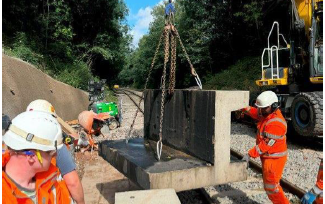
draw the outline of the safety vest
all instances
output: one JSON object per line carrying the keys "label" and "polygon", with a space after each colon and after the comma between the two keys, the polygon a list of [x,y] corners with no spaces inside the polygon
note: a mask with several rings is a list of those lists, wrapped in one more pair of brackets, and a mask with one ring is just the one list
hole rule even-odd
{"label": "safety vest", "polygon": [[[66,185],[63,180],[59,181],[58,179],[60,175],[57,167],[51,164],[49,170],[45,172],[40,172],[35,175],[36,182],[35,186],[36,192],[37,203],[41,204],[68,203],[66,204],[73,203]],[[18,188],[6,174],[4,171],[5,166],[9,160],[10,156],[7,150],[2,156],[2,204],[33,204],[33,202],[28,196],[21,192]]]}
{"label": "safety vest", "polygon": [[278,158],[282,157],[287,156],[287,147],[286,140],[287,124],[280,110],[278,109],[269,115],[265,118],[261,116],[259,116],[257,108],[253,107],[249,107],[245,109],[247,114],[249,115],[254,119],[258,121],[257,125],[256,146],[249,150],[249,155],[254,158],[258,157],[265,158]]}

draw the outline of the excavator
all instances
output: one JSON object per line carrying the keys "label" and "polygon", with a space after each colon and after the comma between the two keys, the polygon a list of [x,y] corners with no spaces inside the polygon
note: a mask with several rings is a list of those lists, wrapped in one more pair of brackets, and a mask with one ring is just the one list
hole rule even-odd
{"label": "excavator", "polygon": [[322,137],[323,131],[323,0],[291,0],[290,5],[290,26],[288,40],[286,40],[284,35],[279,32],[279,22],[274,22],[268,36],[268,46],[263,51],[261,58],[261,68],[262,74],[261,79],[256,81],[256,84],[261,87],[267,87],[275,91],[279,99],[280,107],[285,117],[295,132],[299,135],[309,137]]}

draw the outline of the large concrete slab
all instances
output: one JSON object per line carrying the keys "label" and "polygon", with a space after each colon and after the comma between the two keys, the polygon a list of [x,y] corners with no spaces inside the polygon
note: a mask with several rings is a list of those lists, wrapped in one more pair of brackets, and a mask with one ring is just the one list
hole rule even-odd
{"label": "large concrete slab", "polygon": [[64,120],[70,120],[77,119],[79,113],[88,109],[89,102],[88,97],[88,93],[58,81],[52,78],[30,64],[21,60],[7,56],[3,54],[2,57],[2,113],[8,115],[11,119],[22,112],[26,111],[27,105],[32,101],[38,99],[45,99],[52,103],[55,108],[58,115]]}
{"label": "large concrete slab", "polygon": [[[161,111],[156,104],[160,104],[159,95],[161,93],[150,89],[146,94],[145,102],[146,140],[138,139],[130,140],[127,145],[124,140],[118,141],[106,141],[100,144],[100,153],[102,157],[108,161],[116,168],[144,189],[155,189],[172,188],[177,191],[183,191],[208,186],[244,180],[247,178],[246,163],[236,160],[231,160],[230,153],[230,119],[231,111],[237,110],[248,105],[249,93],[244,91],[192,91],[178,90],[171,96],[167,99],[165,112],[163,136],[163,147],[161,160],[157,161],[155,153],[156,149],[156,144],[153,140],[157,135],[157,125],[155,121],[160,120],[156,112]],[[207,154],[200,154],[202,151],[207,151]],[[196,142],[201,144],[195,146]],[[179,120],[184,122],[179,124]],[[173,119],[174,123],[169,122]],[[196,126],[197,122],[201,125]],[[209,107],[204,106],[212,106],[215,108]],[[175,115],[179,115],[172,119]]]}
{"label": "large concrete slab", "polygon": [[174,189],[161,189],[159,190],[151,190],[133,191],[120,193],[116,193],[115,200],[115,204],[181,204],[179,198],[178,198]]}

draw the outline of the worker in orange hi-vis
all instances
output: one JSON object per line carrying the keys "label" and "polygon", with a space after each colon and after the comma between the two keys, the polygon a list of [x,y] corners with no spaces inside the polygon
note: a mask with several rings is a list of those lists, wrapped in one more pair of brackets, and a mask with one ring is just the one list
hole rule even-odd
{"label": "worker in orange hi-vis", "polygon": [[279,108],[277,95],[271,91],[265,91],[258,96],[255,104],[257,108],[253,107],[248,107],[242,110],[246,114],[258,121],[257,125],[256,146],[249,150],[247,155],[242,159],[248,162],[250,157],[255,158],[260,157],[262,164],[264,188],[269,199],[275,204],[287,204],[289,202],[284,193],[282,188],[279,183],[282,175],[285,164],[287,160],[287,147],[286,140],[287,124]]}
{"label": "worker in orange hi-vis", "polygon": [[315,186],[306,193],[301,200],[301,203],[304,204],[311,204],[315,201],[316,204],[322,204],[323,202],[323,159],[321,159],[321,160],[317,177],[317,180]]}

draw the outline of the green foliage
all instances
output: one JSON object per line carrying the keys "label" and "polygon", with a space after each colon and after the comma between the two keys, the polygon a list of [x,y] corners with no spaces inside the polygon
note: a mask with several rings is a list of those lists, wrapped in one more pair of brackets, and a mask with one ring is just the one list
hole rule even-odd
{"label": "green foliage", "polygon": [[37,66],[42,64],[43,59],[44,61],[44,56],[36,51],[33,50],[36,46],[35,42],[31,40],[27,36],[26,34],[22,32],[18,32],[15,36],[13,40],[13,46],[6,49],[5,50],[10,54],[25,61],[35,65]]}
{"label": "green foliage", "polygon": [[58,80],[80,89],[87,90],[88,85],[88,81],[92,78],[92,75],[86,63],[80,62],[78,63],[80,64],[75,64],[69,65],[63,68],[59,73],[57,77]]}
{"label": "green foliage", "polygon": [[78,88],[86,89],[88,80],[95,76],[107,79],[108,83],[113,83],[117,79],[117,75],[124,66],[126,62],[126,58],[130,52],[129,45],[131,38],[128,34],[128,28],[124,22],[128,11],[123,0],[96,0],[92,1],[86,0],[30,0],[26,2],[6,0],[4,0],[3,15],[3,46],[7,54],[15,56],[33,64],[55,78]]}
{"label": "green foliage", "polygon": [[113,102],[118,103],[118,99],[115,95],[115,94],[112,90],[107,87],[105,87],[104,95],[105,95],[104,101],[107,102]]}
{"label": "green foliage", "polygon": [[235,18],[236,17],[242,18],[245,23],[249,26],[253,26],[255,25],[257,30],[262,24],[262,19],[263,15],[262,11],[263,5],[262,7],[263,1],[252,1],[252,2],[243,6],[243,10],[234,14]]}
{"label": "green foliage", "polygon": [[207,75],[204,79],[205,83],[203,87],[206,89],[214,89],[221,90],[219,89],[228,90],[244,90],[255,91],[259,89],[257,85],[255,84],[255,80],[259,80],[261,78],[260,57],[247,57],[237,61],[234,65],[230,66],[229,69],[223,71],[217,74],[213,75]]}

